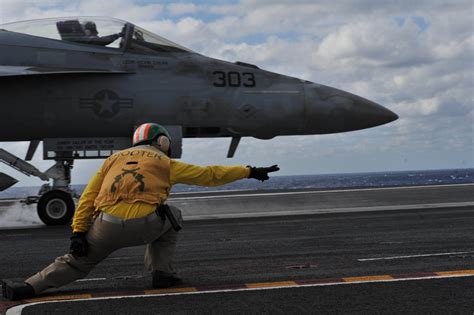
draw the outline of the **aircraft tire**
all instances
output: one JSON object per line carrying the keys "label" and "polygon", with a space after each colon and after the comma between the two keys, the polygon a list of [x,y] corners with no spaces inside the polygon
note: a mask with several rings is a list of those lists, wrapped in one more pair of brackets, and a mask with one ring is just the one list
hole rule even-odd
{"label": "aircraft tire", "polygon": [[41,196],[38,202],[37,208],[37,212],[40,219],[47,225],[63,225],[68,224],[71,220],[74,214],[75,207],[74,202],[70,194],[64,191],[60,190],[51,190]]}

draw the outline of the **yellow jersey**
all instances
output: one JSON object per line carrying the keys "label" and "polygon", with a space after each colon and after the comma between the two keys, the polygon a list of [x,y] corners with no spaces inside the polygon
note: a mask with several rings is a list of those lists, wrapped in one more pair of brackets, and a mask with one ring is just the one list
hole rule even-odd
{"label": "yellow jersey", "polygon": [[[88,230],[92,222],[94,211],[99,210],[114,216],[126,219],[138,218],[146,216],[154,212],[158,204],[164,202],[168,196],[169,191],[157,191],[157,199],[135,200],[131,198],[124,200],[119,198],[112,203],[108,202],[101,204],[96,201],[101,189],[112,189],[110,183],[104,185],[104,178],[106,177],[107,165],[107,159],[104,164],[89,182],[81,196],[73,219],[72,226],[73,232],[84,232]],[[217,186],[226,184],[241,179],[248,178],[250,171],[249,167],[237,166],[200,166],[189,164],[171,159],[167,159],[169,162],[169,171],[162,172],[160,176],[164,174],[169,177],[167,185],[172,186],[179,183],[183,184],[203,186]],[[150,146],[148,150],[158,150]],[[128,179],[132,181],[132,176],[127,175]],[[160,183],[162,189],[167,186]]]}

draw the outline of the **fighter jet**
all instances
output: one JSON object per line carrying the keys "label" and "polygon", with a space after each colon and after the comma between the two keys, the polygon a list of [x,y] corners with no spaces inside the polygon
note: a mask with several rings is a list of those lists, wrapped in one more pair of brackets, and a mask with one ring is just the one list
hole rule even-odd
{"label": "fighter jet", "polygon": [[[26,198],[30,202],[38,202],[38,215],[45,223],[52,225],[69,223],[74,211],[70,171],[75,159],[105,158],[116,151],[131,146],[130,136],[139,124],[152,121],[161,123],[171,132],[173,158],[181,157],[182,138],[231,137],[227,156],[232,158],[242,136],[269,139],[278,136],[323,134],[345,132],[378,126],[396,120],[398,116],[380,105],[356,95],[327,86],[264,70],[255,65],[242,62],[228,62],[207,57],[125,21],[104,17],[68,17],[27,21],[0,25],[0,100],[2,108],[0,119],[0,141],[31,141],[25,161],[4,150],[0,151],[0,160],[26,174],[37,176],[46,181],[37,196]],[[56,161],[55,165],[43,173],[26,161],[30,160],[41,140],[43,144],[43,158]],[[13,180],[3,176],[1,189],[13,184]]]}

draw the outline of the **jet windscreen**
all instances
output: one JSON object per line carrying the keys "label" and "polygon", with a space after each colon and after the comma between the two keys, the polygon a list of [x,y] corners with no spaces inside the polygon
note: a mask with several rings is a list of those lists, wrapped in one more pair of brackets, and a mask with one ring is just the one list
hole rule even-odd
{"label": "jet windscreen", "polygon": [[57,18],[33,20],[18,22],[1,25],[0,28],[10,31],[41,37],[57,40],[104,46],[115,48],[119,48],[121,40],[122,31],[126,22],[116,19],[104,17],[64,17],[62,18]]}

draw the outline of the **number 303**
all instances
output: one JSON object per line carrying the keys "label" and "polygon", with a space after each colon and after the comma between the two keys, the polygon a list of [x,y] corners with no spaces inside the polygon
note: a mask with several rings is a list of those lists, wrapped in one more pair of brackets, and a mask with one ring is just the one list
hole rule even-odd
{"label": "number 303", "polygon": [[229,86],[232,87],[238,87],[242,86],[247,87],[256,87],[255,75],[249,72],[245,72],[241,74],[238,72],[231,72],[217,71],[213,72],[214,77],[214,81],[213,85],[217,87],[225,87]]}

